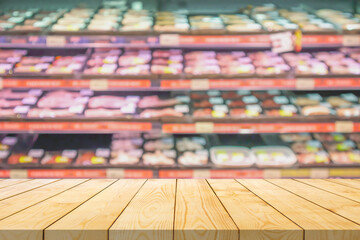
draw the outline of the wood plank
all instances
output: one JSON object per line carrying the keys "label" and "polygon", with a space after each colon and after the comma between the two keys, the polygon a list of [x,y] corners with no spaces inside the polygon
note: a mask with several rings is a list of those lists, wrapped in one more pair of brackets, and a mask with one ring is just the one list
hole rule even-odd
{"label": "wood plank", "polygon": [[176,205],[174,231],[174,240],[216,240],[220,239],[233,240],[237,240],[239,236],[238,229],[208,184],[205,179],[177,179]]}
{"label": "wood plank", "polygon": [[355,201],[360,202],[360,190],[350,187],[342,185],[341,185],[320,179],[298,179],[296,180],[316,187],[336,194]]}
{"label": "wood plank", "polygon": [[308,200],[335,213],[340,215],[350,220],[360,224],[360,203],[344,198],[340,196],[317,188],[297,181],[292,180],[280,179],[269,179],[268,181]]}
{"label": "wood plank", "polygon": [[336,240],[356,240],[360,239],[360,226],[321,207],[275,185],[264,180],[251,180],[239,179],[238,181],[247,188],[283,214],[299,226],[305,230],[305,240],[329,240],[327,239]]}
{"label": "wood plank", "polygon": [[146,180],[139,180],[124,179],[116,182],[95,196],[61,219],[53,224],[45,230],[45,240],[62,240],[66,239],[87,240],[108,240],[108,230],[136,193]]}
{"label": "wood plank", "polygon": [[43,240],[43,230],[80,205],[114,182],[116,180],[104,179],[94,179],[83,183],[75,187],[35,205],[20,212],[10,216],[0,221],[0,240]]}
{"label": "wood plank", "polygon": [[30,181],[30,179],[5,179],[7,180],[2,180],[0,183],[0,189],[6,187],[14,185],[20,183],[28,181]]}
{"label": "wood plank", "polygon": [[63,179],[65,180],[56,181],[33,190],[8,198],[4,200],[0,201],[0,220],[15,213],[20,211],[40,202],[60,193],[87,180],[84,179]]}
{"label": "wood plank", "polygon": [[0,200],[3,200],[10,197],[29,191],[48,184],[59,180],[57,179],[35,179],[33,180],[24,182],[14,185],[13,185],[10,187],[6,187],[0,190]]}
{"label": "wood plank", "polygon": [[241,240],[271,240],[275,239],[280,240],[303,240],[303,230],[291,221],[251,192],[234,180],[232,179],[209,179],[208,181],[213,190],[224,206],[239,229],[241,238]]}
{"label": "wood plank", "polygon": [[331,181],[331,182],[343,185],[354,188],[359,189],[360,189],[360,181],[356,181],[352,179],[326,179],[327,181]]}
{"label": "wood plank", "polygon": [[109,234],[109,239],[112,240],[136,239],[153,240],[173,240],[173,230],[174,216],[176,179],[166,180],[152,179],[147,181],[110,229]]}

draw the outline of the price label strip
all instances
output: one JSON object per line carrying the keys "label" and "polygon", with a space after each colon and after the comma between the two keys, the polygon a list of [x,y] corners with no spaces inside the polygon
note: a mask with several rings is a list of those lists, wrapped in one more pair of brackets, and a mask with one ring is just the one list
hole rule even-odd
{"label": "price label strip", "polygon": [[94,80],[90,80],[90,86],[89,86],[91,90],[96,91],[104,91],[108,90],[109,86],[107,79],[92,79]]}
{"label": "price label strip", "polygon": [[196,133],[213,133],[214,131],[214,123],[210,122],[197,122],[199,123],[195,123],[195,129]]}
{"label": "price label strip", "polygon": [[338,121],[336,122],[335,123],[335,131],[337,132],[346,133],[350,133],[354,131],[354,123],[350,121]]}
{"label": "price label strip", "polygon": [[344,35],[343,38],[343,46],[350,46],[355,47],[360,46],[360,35]]}
{"label": "price label strip", "polygon": [[272,44],[272,51],[276,53],[280,53],[292,51],[294,50],[294,43],[293,36],[291,32],[283,32],[281,33],[271,34],[270,37]]}
{"label": "price label strip", "polygon": [[46,39],[46,46],[51,47],[64,47],[66,44],[67,43],[66,38],[65,36],[47,36]]}
{"label": "price label strip", "polygon": [[208,90],[210,88],[210,84],[208,79],[192,79],[191,82],[191,90]]}
{"label": "price label strip", "polygon": [[295,81],[295,86],[297,90],[314,90],[315,88],[315,80],[312,78],[297,78]]}
{"label": "price label strip", "polygon": [[159,41],[160,45],[165,46],[178,46],[180,43],[180,36],[177,34],[161,34],[159,38]]}

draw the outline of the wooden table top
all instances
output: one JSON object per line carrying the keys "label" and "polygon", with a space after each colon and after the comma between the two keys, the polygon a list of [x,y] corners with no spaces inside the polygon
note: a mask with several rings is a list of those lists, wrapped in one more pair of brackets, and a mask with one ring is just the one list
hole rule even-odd
{"label": "wooden table top", "polygon": [[170,180],[144,179],[33,179],[9,179],[0,181],[0,240],[142,240],[277,240],[360,240],[360,180],[276,179],[269,180],[227,179],[202,179],[194,180],[188,179]]}

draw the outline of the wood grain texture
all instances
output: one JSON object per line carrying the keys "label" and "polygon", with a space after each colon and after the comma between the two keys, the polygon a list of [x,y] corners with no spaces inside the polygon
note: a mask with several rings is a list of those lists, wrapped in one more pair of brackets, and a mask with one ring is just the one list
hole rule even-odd
{"label": "wood grain texture", "polygon": [[234,240],[238,240],[238,229],[208,184],[204,179],[193,180],[187,179],[179,179],[177,184],[175,218],[174,231],[174,240],[215,240],[219,239]]}
{"label": "wood grain texture", "polygon": [[6,218],[0,221],[0,240],[43,240],[43,230],[65,215],[102,190],[111,184],[116,180],[104,179],[95,179],[83,183],[71,189],[46,200],[42,202]]}
{"label": "wood grain texture", "polygon": [[268,181],[308,200],[350,220],[360,224],[360,203],[356,202],[340,196],[317,188],[297,181],[292,180],[280,179],[273,179]]}
{"label": "wood grain texture", "polygon": [[176,179],[166,180],[152,179],[147,181],[113,225],[109,231],[109,239],[112,240],[136,239],[147,240],[173,240],[173,227],[174,215]]}
{"label": "wood grain texture", "polygon": [[360,202],[360,190],[350,187],[342,185],[341,185],[331,182],[321,179],[298,179],[296,180],[316,187],[336,194],[355,201]]}
{"label": "wood grain texture", "polygon": [[298,196],[271,183],[264,180],[251,180],[239,179],[238,181],[247,188],[283,214],[305,230],[305,240],[327,240],[329,239],[334,240],[356,240],[360,239],[360,226],[313,203]]}
{"label": "wood grain texture", "polygon": [[124,180],[119,180],[95,196],[61,219],[50,226],[45,231],[45,240],[63,240],[67,239],[86,240],[108,240],[108,230],[113,223],[125,208],[130,201],[146,180],[141,179],[135,180]]}
{"label": "wood grain texture", "polygon": [[83,179],[63,179],[65,180],[56,181],[51,183],[21,194],[8,198],[4,200],[0,201],[0,220],[15,213],[20,211],[40,202],[49,198],[64,191],[81,183],[87,180]]}
{"label": "wood grain texture", "polygon": [[0,189],[6,187],[7,187],[20,183],[28,181],[30,181],[30,179],[3,179],[5,180],[1,180],[0,183]]}
{"label": "wood grain texture", "polygon": [[27,181],[10,186],[12,187],[7,187],[0,189],[0,200],[2,200],[19,194],[45,185],[58,180],[59,179],[34,179],[36,180]]}
{"label": "wood grain texture", "polygon": [[359,189],[360,189],[360,181],[358,181],[351,179],[325,179],[328,181],[339,184],[354,188]]}
{"label": "wood grain texture", "polygon": [[291,221],[251,192],[234,180],[230,179],[218,180],[220,179],[209,179],[208,182],[216,194],[239,229],[240,231],[241,240],[271,240],[275,239],[280,240],[303,240],[303,230]]}

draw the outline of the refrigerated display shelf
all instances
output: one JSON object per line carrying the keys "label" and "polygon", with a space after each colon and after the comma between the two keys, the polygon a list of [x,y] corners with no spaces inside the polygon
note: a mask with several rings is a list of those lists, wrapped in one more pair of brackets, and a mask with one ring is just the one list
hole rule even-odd
{"label": "refrigerated display shelf", "polygon": [[133,178],[203,178],[218,178],[222,179],[227,178],[312,178],[316,179],[323,178],[359,178],[360,174],[360,168],[355,166],[343,167],[332,166],[334,167],[301,168],[279,169],[257,169],[253,168],[247,169],[163,169],[155,170],[151,169],[117,168],[111,168],[89,169],[90,168],[67,169],[0,169],[0,179],[3,178],[126,178],[130,179]]}
{"label": "refrigerated display shelf", "polygon": [[7,78],[9,77],[0,78],[0,89],[50,89],[90,89],[94,91],[123,90],[140,90],[170,91],[183,90],[207,90],[211,89],[218,90],[231,90],[240,88],[250,90],[266,90],[270,89],[287,90],[355,90],[360,89],[360,77],[348,77],[344,78],[338,77],[329,77],[327,76],[319,78],[252,78],[224,79],[112,79],[102,75],[92,79],[76,79],[52,78],[50,75],[49,78]]}
{"label": "refrigerated display shelf", "polygon": [[206,121],[200,121],[191,123],[181,122],[183,120],[171,121],[165,118],[151,120],[145,119],[141,122],[137,119],[124,119],[120,121],[101,119],[96,120],[82,119],[61,120],[57,119],[41,120],[36,120],[32,121],[24,120],[20,121],[16,119],[11,121],[7,120],[0,121],[0,133],[47,133],[51,132],[58,133],[102,133],[122,131],[139,131],[143,132],[160,129],[164,133],[182,133],[186,134],[197,133],[229,133],[238,134],[261,133],[296,133],[307,132],[311,133],[320,132],[325,132],[329,133],[334,132],[360,132],[360,122],[358,118],[337,120],[330,121],[327,119],[319,121],[304,122],[308,119],[305,117],[298,119],[297,122],[288,121],[292,119],[284,118],[279,119],[272,118],[270,122],[260,118],[257,123],[252,119],[241,119],[243,123],[239,123],[240,119],[230,119],[228,123],[220,119],[206,119]]}
{"label": "refrigerated display shelf", "polygon": [[[161,34],[131,35],[131,33],[123,33],[125,36],[118,36],[122,33],[118,33],[100,36],[82,36],[77,33],[70,33],[72,36],[60,35],[34,35],[30,36],[24,35],[0,35],[0,48],[90,48],[113,47],[141,47],[160,48],[177,47],[186,48],[191,47],[202,48],[206,47],[215,48],[232,48],[236,47],[245,48],[271,48],[273,45],[270,37],[272,33],[263,34],[241,35],[190,35],[168,34]],[[303,34],[300,39],[298,49],[305,48],[344,47],[355,47],[360,46],[360,34],[319,34],[315,35],[311,34]]]}

